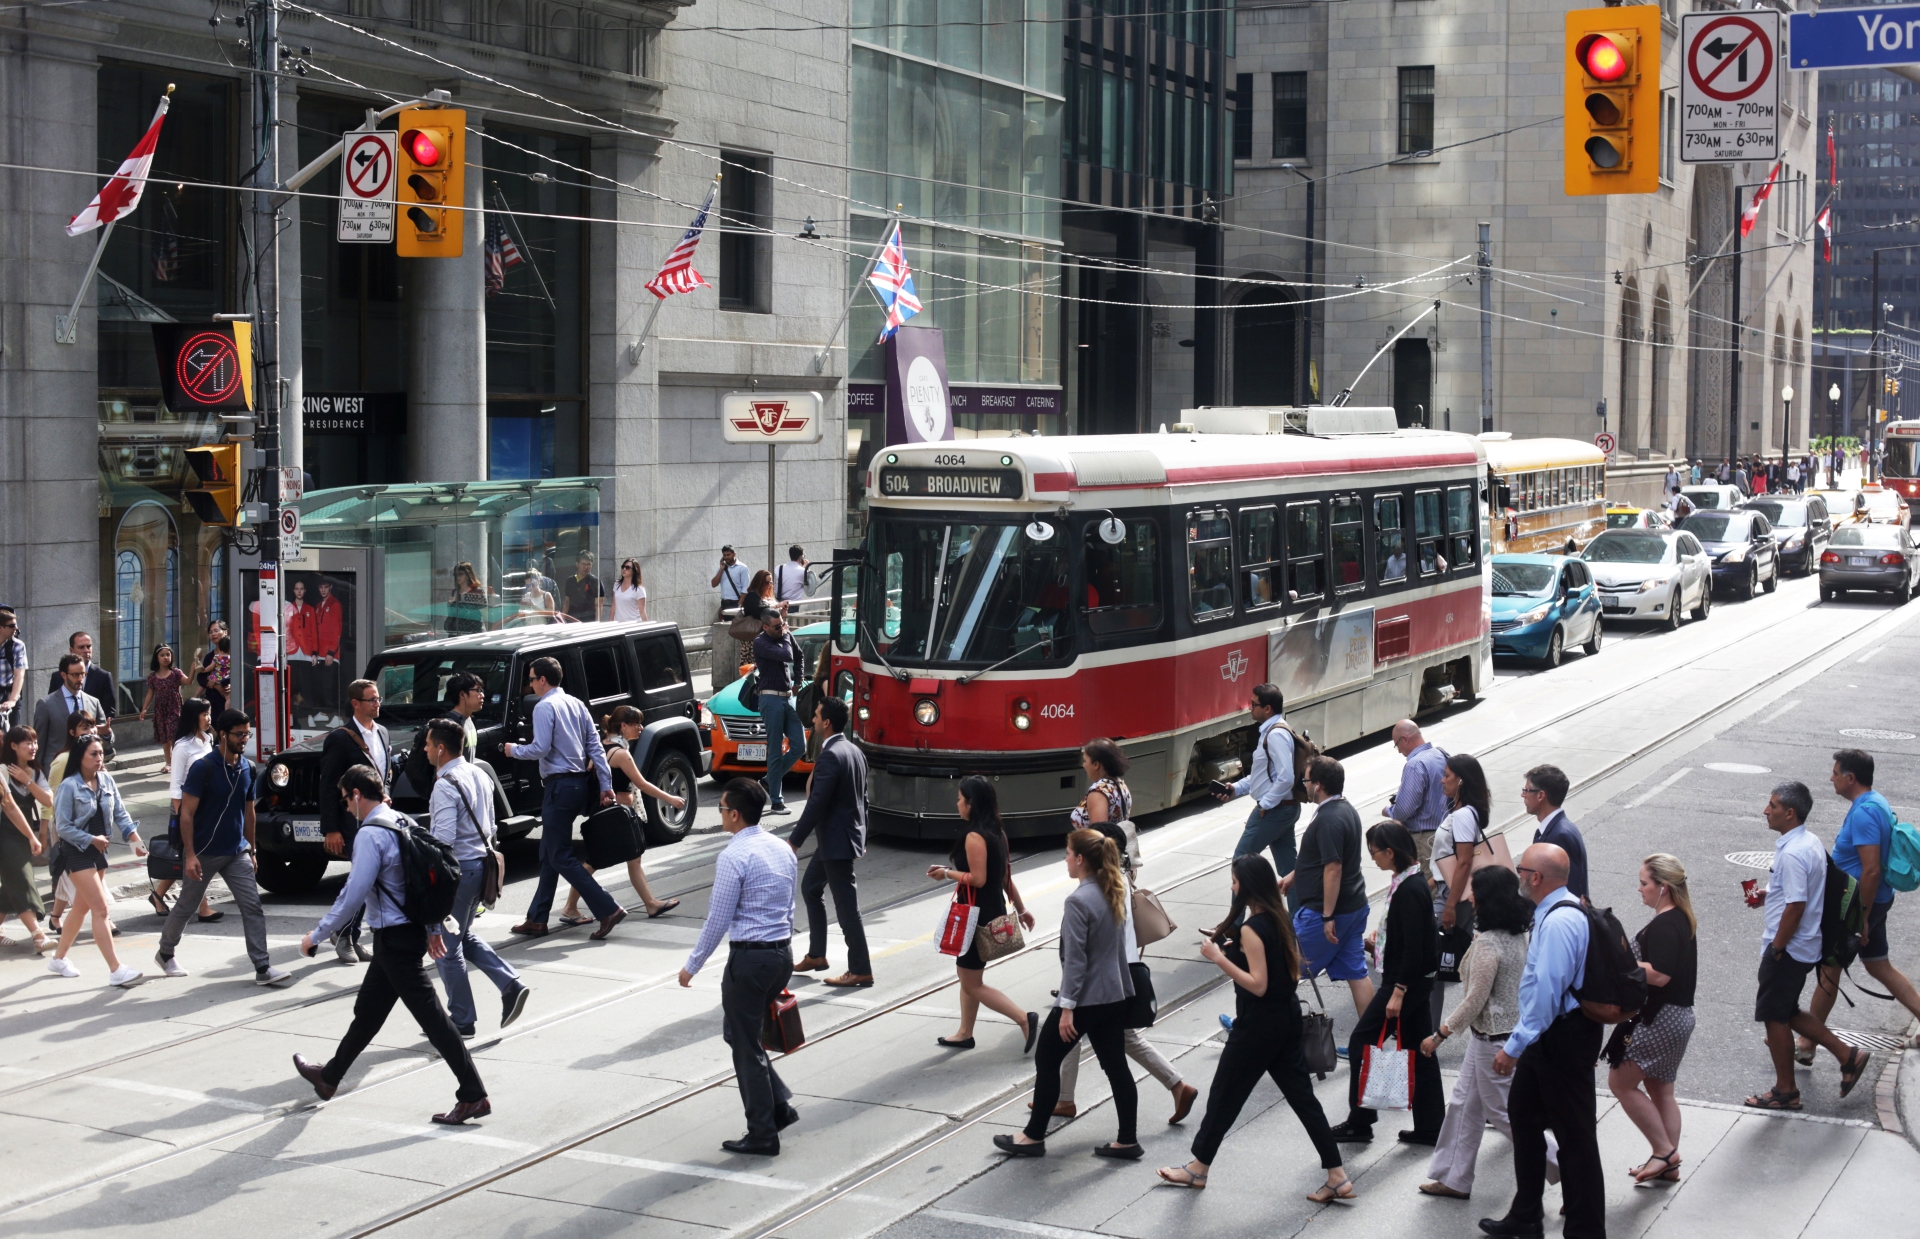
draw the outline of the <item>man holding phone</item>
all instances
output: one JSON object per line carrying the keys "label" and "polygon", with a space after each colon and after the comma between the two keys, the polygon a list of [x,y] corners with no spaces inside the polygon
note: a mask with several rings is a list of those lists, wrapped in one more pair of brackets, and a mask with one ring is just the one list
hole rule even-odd
{"label": "man holding phone", "polygon": [[726,618],[725,611],[739,607],[751,578],[746,566],[738,562],[734,548],[730,545],[722,546],[719,567],[709,584],[720,589],[720,603],[715,617],[723,622]]}
{"label": "man holding phone", "polygon": [[1301,813],[1294,783],[1294,737],[1282,714],[1284,699],[1278,686],[1268,683],[1253,687],[1249,713],[1258,730],[1249,774],[1231,785],[1215,782],[1211,790],[1221,802],[1249,795],[1255,804],[1233,854],[1234,858],[1267,849],[1272,857],[1276,875],[1283,878],[1294,870],[1296,851],[1295,830]]}

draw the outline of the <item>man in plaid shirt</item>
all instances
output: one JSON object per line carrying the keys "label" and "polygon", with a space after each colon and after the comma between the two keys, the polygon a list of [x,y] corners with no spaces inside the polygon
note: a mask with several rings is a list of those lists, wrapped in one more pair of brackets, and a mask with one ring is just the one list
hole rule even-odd
{"label": "man in plaid shirt", "polygon": [[17,621],[14,610],[7,606],[0,606],[0,730],[10,729],[13,724],[14,715],[26,678],[28,663],[26,647],[17,634]]}

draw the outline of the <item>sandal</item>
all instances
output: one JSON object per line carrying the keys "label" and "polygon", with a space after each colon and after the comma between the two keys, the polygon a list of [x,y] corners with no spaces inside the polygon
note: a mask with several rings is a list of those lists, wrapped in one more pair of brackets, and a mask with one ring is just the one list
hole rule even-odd
{"label": "sandal", "polygon": [[55,940],[47,935],[39,934],[32,938],[32,948],[35,954],[43,953],[54,945]]}
{"label": "sandal", "polygon": [[1324,1204],[1336,1202],[1349,1202],[1357,1199],[1357,1192],[1351,1179],[1347,1179],[1338,1185],[1324,1184],[1317,1190],[1306,1195],[1306,1199],[1317,1204]]}
{"label": "sandal", "polygon": [[1854,1090],[1872,1055],[1854,1046],[1852,1055],[1847,1065],[1842,1067],[1840,1097],[1845,1098]]}
{"label": "sandal", "polygon": [[[1627,1173],[1635,1180],[1637,1185],[1644,1186],[1656,1179],[1664,1177],[1675,1169],[1679,1160],[1676,1149],[1667,1154],[1650,1156],[1642,1165],[1628,1169]],[[1661,1167],[1657,1170],[1651,1169],[1658,1162]]]}
{"label": "sandal", "polygon": [[680,899],[674,898],[662,902],[658,908],[647,913],[647,919],[654,919],[673,911],[680,905]]}
{"label": "sandal", "polygon": [[1747,1107],[1761,1110],[1778,1111],[1798,1111],[1802,1109],[1801,1095],[1798,1089],[1783,1092],[1775,1087],[1763,1094],[1746,1098],[1743,1104]]}
{"label": "sandal", "polygon": [[569,915],[562,914],[559,919],[559,923],[565,927],[572,927],[594,923],[594,918]]}
{"label": "sandal", "polygon": [[1176,1187],[1202,1190],[1207,1186],[1208,1174],[1196,1174],[1184,1167],[1163,1167],[1156,1172],[1163,1182]]}

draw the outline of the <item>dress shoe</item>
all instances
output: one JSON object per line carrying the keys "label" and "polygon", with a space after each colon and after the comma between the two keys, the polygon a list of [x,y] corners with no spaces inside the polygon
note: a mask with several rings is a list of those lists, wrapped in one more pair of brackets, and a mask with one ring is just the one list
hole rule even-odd
{"label": "dress shoe", "polygon": [[1349,1121],[1331,1127],[1331,1134],[1337,1142],[1363,1144],[1372,1142],[1372,1126],[1353,1123]]}
{"label": "dress shoe", "polygon": [[826,971],[830,965],[828,960],[824,957],[809,954],[793,965],[794,972]]}
{"label": "dress shoe", "polygon": [[1542,1220],[1515,1220],[1504,1218],[1481,1218],[1478,1224],[1481,1231],[1489,1235],[1503,1237],[1507,1239],[1543,1239],[1544,1229]]}
{"label": "dress shoe", "polygon": [[432,1115],[432,1122],[444,1125],[463,1125],[470,1120],[486,1117],[492,1113],[490,1099],[483,1097],[475,1101],[467,1102],[458,1102],[450,1111]]}
{"label": "dress shoe", "polygon": [[1045,1142],[1020,1143],[1011,1134],[998,1134],[993,1137],[993,1145],[1002,1152],[1015,1157],[1041,1158],[1045,1156]]}
{"label": "dress shoe", "polygon": [[477,1026],[472,1023],[455,1025],[456,1030],[463,1039],[472,1039],[476,1034],[477,1030]]}
{"label": "dress shoe", "polygon": [[530,987],[523,984],[502,995],[502,1016],[500,1026],[503,1030],[519,1018],[530,995]]}
{"label": "dress shoe", "polygon": [[[1055,1103],[1052,1113],[1055,1117],[1072,1118],[1077,1115],[1077,1105],[1074,1101],[1062,1100]],[[1032,1110],[1033,1104],[1030,1100],[1027,1105],[1028,1110]]]}
{"label": "dress shoe", "polygon": [[540,922],[526,921],[511,928],[510,932],[516,935],[536,938],[547,935],[549,930],[546,922]]}
{"label": "dress shoe", "polygon": [[1094,1147],[1093,1154],[1098,1157],[1122,1160],[1139,1160],[1144,1154],[1143,1146],[1137,1144],[1118,1146],[1111,1144],[1104,1144]]}
{"label": "dress shoe", "polygon": [[325,1081],[322,1066],[307,1060],[301,1055],[294,1054],[293,1063],[298,1074],[310,1083],[321,1100],[329,1100],[336,1094],[337,1086]]}
{"label": "dress shoe", "polygon": [[734,1140],[723,1141],[721,1146],[724,1151],[736,1154],[763,1156],[778,1156],[780,1152],[780,1144],[777,1137],[764,1140],[756,1140],[749,1136]]}
{"label": "dress shoe", "polygon": [[344,933],[336,933],[331,940],[339,962],[354,963],[357,959],[354,946]]}
{"label": "dress shoe", "polygon": [[823,984],[830,987],[843,988],[870,987],[875,983],[872,974],[855,974],[850,972],[837,977],[823,978]]}
{"label": "dress shoe", "polygon": [[589,936],[591,940],[605,940],[615,927],[627,918],[628,914],[624,908],[617,908],[615,912],[606,917],[601,918],[599,928]]}
{"label": "dress shoe", "polygon": [[1169,1121],[1170,1125],[1179,1123],[1188,1116],[1198,1095],[1197,1088],[1182,1081],[1174,1090],[1175,1110]]}
{"label": "dress shoe", "polygon": [[800,1117],[799,1111],[789,1103],[781,1107],[775,1114],[775,1124],[776,1130],[782,1130],[798,1122]]}
{"label": "dress shoe", "polygon": [[1437,1145],[1438,1134],[1413,1130],[1403,1130],[1398,1133],[1398,1141],[1403,1144],[1416,1145],[1430,1147]]}

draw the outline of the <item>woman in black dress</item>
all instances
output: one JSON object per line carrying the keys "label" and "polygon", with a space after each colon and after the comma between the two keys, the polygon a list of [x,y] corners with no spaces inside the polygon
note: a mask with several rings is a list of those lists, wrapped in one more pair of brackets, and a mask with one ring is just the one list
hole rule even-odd
{"label": "woman in black dress", "polygon": [[1263,1073],[1271,1075],[1319,1152],[1327,1181],[1307,1197],[1317,1203],[1354,1200],[1357,1193],[1343,1169],[1341,1155],[1313,1089],[1301,1052],[1302,1021],[1296,992],[1301,958],[1273,869],[1265,857],[1256,853],[1238,857],[1232,864],[1233,903],[1225,923],[1238,925],[1231,935],[1214,936],[1214,931],[1203,930],[1202,954],[1235,982],[1236,1014],[1218,1063],[1202,1125],[1191,1147],[1193,1158],[1185,1167],[1159,1169],[1160,1179],[1175,1186],[1203,1189],[1221,1143]]}
{"label": "woman in black dress", "polygon": [[[1364,841],[1376,866],[1393,874],[1384,926],[1368,936],[1380,959],[1381,984],[1349,1039],[1350,1116],[1332,1132],[1342,1143],[1370,1143],[1377,1111],[1360,1106],[1360,1076],[1366,1050],[1379,1044],[1384,1030],[1397,1037],[1400,1050],[1413,1050],[1435,1030],[1430,1001],[1438,960],[1438,938],[1429,884],[1421,871],[1412,836],[1400,823],[1387,821],[1368,828]],[[1445,1092],[1437,1059],[1414,1054],[1412,1129],[1399,1132],[1400,1142],[1431,1147],[1436,1144],[1445,1116]]]}
{"label": "woman in black dress", "polygon": [[5,820],[0,820],[0,921],[13,914],[28,929],[35,952],[45,950],[52,942],[37,920],[46,913],[33,871],[33,860],[45,850],[40,829],[40,801],[48,797],[45,780],[33,766],[38,747],[36,734],[31,727],[17,726],[8,731],[0,743],[0,768],[5,771],[6,794],[0,801]]}
{"label": "woman in black dress", "polygon": [[[969,776],[959,785],[957,807],[965,832],[955,844],[947,866],[929,866],[928,877],[972,886],[979,909],[979,926],[1006,914],[1006,899],[1011,898],[1024,928],[1031,929],[1036,925],[1015,885],[1008,861],[1009,849],[992,783],[981,776]],[[960,1028],[954,1036],[936,1038],[940,1046],[956,1049],[974,1049],[974,1024],[982,1004],[1006,1016],[1023,1029],[1024,1052],[1032,1050],[1040,1025],[1037,1013],[1025,1012],[1003,992],[984,984],[985,963],[980,957],[976,940],[955,962],[960,986]]]}
{"label": "woman in black dress", "polygon": [[1648,1000],[1634,1019],[1616,1027],[1606,1048],[1610,1089],[1625,1112],[1649,1142],[1651,1155],[1645,1163],[1628,1171],[1638,1185],[1679,1180],[1681,1112],[1674,1095],[1676,1076],[1695,1024],[1694,1002],[1698,968],[1697,921],[1691,902],[1686,871],[1678,858],[1664,852],[1646,856],[1638,875],[1641,900],[1656,913],[1634,939],[1635,953],[1647,978]]}

